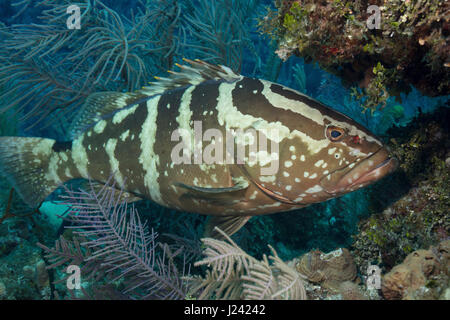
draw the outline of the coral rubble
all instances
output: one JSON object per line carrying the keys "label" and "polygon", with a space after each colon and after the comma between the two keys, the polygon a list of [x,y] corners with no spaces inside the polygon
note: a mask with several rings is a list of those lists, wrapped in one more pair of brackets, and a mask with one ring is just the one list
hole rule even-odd
{"label": "coral rubble", "polygon": [[409,254],[401,264],[396,266],[388,273],[383,278],[383,283],[382,288],[383,296],[387,299],[404,299],[408,300],[423,299],[437,299],[447,291],[443,289],[448,289],[448,259],[450,240],[440,243],[437,248],[432,247],[428,250],[421,249]]}
{"label": "coral rubble", "polygon": [[357,273],[356,266],[350,253],[346,248],[341,248],[326,254],[318,250],[315,250],[305,254],[301,257],[296,265],[296,268],[298,272],[306,277],[310,282],[319,283],[324,287],[337,290],[341,284],[346,281],[352,281],[356,279]]}

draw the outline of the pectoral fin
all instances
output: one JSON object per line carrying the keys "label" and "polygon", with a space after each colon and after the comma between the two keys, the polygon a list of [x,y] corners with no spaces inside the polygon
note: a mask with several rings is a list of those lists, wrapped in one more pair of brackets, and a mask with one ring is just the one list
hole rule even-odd
{"label": "pectoral fin", "polygon": [[214,229],[216,226],[230,236],[237,232],[241,228],[245,225],[245,224],[252,216],[213,216],[208,219],[205,226],[204,233],[204,237],[209,237],[217,239],[221,239],[224,237]]}
{"label": "pectoral fin", "polygon": [[186,198],[200,200],[205,201],[211,204],[226,206],[230,205],[235,204],[235,202],[245,198],[245,192],[249,185],[249,182],[245,180],[241,180],[236,182],[234,186],[230,187],[218,188],[209,188],[194,186],[187,185],[183,183],[176,183],[177,186],[188,190],[188,192],[183,195],[182,198]]}

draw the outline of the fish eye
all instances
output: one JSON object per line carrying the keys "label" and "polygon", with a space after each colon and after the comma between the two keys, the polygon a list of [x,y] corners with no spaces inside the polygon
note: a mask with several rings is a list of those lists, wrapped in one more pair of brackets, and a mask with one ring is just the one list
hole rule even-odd
{"label": "fish eye", "polygon": [[338,127],[332,126],[331,126],[327,128],[327,132],[326,134],[328,139],[334,142],[341,140],[344,136],[345,132],[344,129]]}

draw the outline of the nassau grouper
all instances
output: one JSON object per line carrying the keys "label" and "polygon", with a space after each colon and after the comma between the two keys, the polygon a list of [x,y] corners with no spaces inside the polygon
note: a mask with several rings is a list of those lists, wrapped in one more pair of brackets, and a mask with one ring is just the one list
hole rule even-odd
{"label": "nassau grouper", "polygon": [[391,156],[376,136],[348,117],[305,95],[281,85],[236,74],[229,67],[213,65],[202,61],[184,59],[189,65],[177,65],[182,71],[172,72],[168,78],[160,78],[151,86],[131,93],[103,92],[92,94],[74,119],[69,142],[59,142],[51,139],[22,137],[0,137],[0,168],[24,200],[30,205],[36,207],[61,184],[75,178],[89,179],[98,183],[106,183],[112,174],[117,189],[121,189],[132,195],[134,199],[150,199],[163,206],[189,212],[211,215],[204,230],[207,236],[218,236],[213,226],[217,226],[230,235],[240,229],[252,216],[292,210],[339,196],[365,186],[384,177],[397,167],[397,160]]}

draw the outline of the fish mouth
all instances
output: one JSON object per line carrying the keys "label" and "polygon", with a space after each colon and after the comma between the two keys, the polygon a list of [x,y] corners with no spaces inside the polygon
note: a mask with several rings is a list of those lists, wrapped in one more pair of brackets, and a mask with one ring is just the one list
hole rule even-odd
{"label": "fish mouth", "polygon": [[398,165],[398,160],[394,157],[390,156],[386,148],[382,148],[370,156],[359,162],[355,162],[342,169],[336,171],[321,179],[321,185],[326,192],[335,195],[349,192],[366,186],[374,182],[395,171]]}

